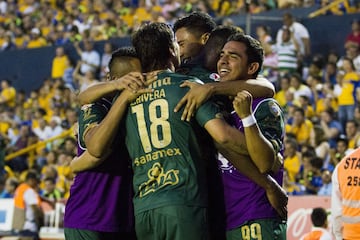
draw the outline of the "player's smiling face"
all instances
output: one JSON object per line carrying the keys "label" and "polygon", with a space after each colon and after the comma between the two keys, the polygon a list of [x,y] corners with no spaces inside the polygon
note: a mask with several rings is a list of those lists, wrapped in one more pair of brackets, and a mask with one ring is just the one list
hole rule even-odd
{"label": "player's smiling face", "polygon": [[184,27],[179,29],[178,29],[175,34],[178,43],[180,48],[180,55],[181,61],[182,61],[193,58],[199,54],[204,44],[203,42],[202,44],[201,38],[197,37]]}
{"label": "player's smiling face", "polygon": [[217,69],[220,76],[220,80],[223,81],[237,80],[242,79],[246,79],[248,72],[248,59],[246,53],[246,46],[242,43],[235,41],[228,41],[224,46],[221,52],[219,60],[217,64]]}

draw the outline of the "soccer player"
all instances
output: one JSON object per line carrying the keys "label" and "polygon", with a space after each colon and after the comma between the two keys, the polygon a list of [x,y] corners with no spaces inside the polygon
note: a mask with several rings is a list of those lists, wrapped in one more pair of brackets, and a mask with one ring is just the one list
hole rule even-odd
{"label": "soccer player", "polygon": [[[286,239],[286,201],[282,202],[283,206],[283,214],[272,207],[271,200],[267,196],[266,190],[254,181],[249,179],[238,171],[242,166],[237,165],[235,166],[227,160],[228,154],[223,154],[226,156],[219,156],[219,166],[223,174],[223,179],[227,221],[227,239]],[[253,99],[250,93],[246,91],[242,91],[237,94],[233,102],[234,112],[232,112],[232,119],[235,125],[239,130],[244,132],[250,159],[253,161],[262,174],[269,174],[281,187],[282,183],[283,165],[279,166],[278,160],[271,157],[272,153],[265,146],[271,144],[276,153],[283,150],[284,122],[284,118],[280,107],[274,99],[270,98]],[[261,68],[263,57],[263,50],[259,42],[250,36],[242,34],[237,34],[230,37],[221,52],[218,64],[218,72],[222,81],[232,81],[238,79],[252,79],[256,78]],[[258,141],[259,137],[263,139],[263,142]]]}
{"label": "soccer player", "polygon": [[[97,87],[97,92],[91,89],[89,94],[84,92],[83,101],[98,99],[95,103],[82,105],[79,121],[79,158],[74,159],[71,164],[72,169],[77,173],[70,191],[70,196],[66,205],[64,223],[66,240],[89,240],[135,239],[135,234],[133,228],[133,209],[131,200],[132,196],[131,184],[133,179],[130,167],[130,160],[124,144],[124,132],[116,135],[121,126],[119,120],[128,106],[116,100],[112,108],[111,100],[100,96],[111,94],[119,90],[123,90],[129,84],[135,85],[143,80],[140,73],[141,69],[140,63],[133,48],[120,48],[112,54],[112,58],[109,64],[110,78],[121,78],[116,82],[108,83],[109,87]],[[116,115],[115,125],[107,122],[112,121]]]}

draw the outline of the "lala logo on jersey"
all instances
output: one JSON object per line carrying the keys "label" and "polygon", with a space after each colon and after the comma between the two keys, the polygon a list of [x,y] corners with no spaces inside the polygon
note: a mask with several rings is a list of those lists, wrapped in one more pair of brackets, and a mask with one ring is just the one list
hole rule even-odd
{"label": "lala logo on jersey", "polygon": [[165,170],[161,164],[162,163],[156,162],[158,163],[154,163],[152,167],[148,170],[148,180],[140,185],[139,188],[139,194],[140,198],[165,187],[169,185],[177,185],[179,182],[179,170],[173,169],[166,171]]}

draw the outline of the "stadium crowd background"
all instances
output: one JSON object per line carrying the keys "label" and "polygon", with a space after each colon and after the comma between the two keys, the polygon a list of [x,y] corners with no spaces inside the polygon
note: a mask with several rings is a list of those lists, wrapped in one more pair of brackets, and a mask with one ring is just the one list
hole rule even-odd
{"label": "stadium crowd background", "polygon": [[[12,197],[15,188],[24,178],[29,169],[37,171],[40,177],[39,190],[42,196],[50,201],[66,201],[73,176],[68,164],[77,153],[76,141],[71,129],[77,121],[77,111],[79,107],[76,97],[77,92],[98,81],[104,80],[107,64],[114,48],[109,40],[118,37],[129,36],[140,24],[150,21],[159,21],[171,24],[179,17],[193,11],[205,11],[215,18],[248,12],[257,13],[278,8],[291,8],[313,6],[323,7],[330,2],[325,0],[305,1],[277,1],[273,0],[243,1],[217,0],[209,1],[193,0],[187,1],[165,0],[160,1],[152,0],[113,1],[109,0],[69,1],[1,0],[0,5],[0,51],[15,51],[26,48],[39,48],[51,45],[56,47],[56,54],[52,63],[51,75],[42,83],[41,87],[29,93],[21,89],[15,89],[9,79],[1,79],[0,114],[0,198]],[[278,29],[268,32],[267,26],[259,26],[256,32],[266,51],[263,74],[273,82],[277,91],[275,98],[279,101],[285,111],[287,119],[285,147],[285,163],[286,175],[284,181],[284,187],[290,195],[331,195],[331,174],[334,167],[345,154],[360,145],[360,92],[358,87],[360,68],[360,21],[354,19],[348,34],[344,39],[345,54],[341,55],[329,51],[326,55],[313,55],[309,53],[302,56],[293,54],[295,61],[300,60],[303,64],[290,68],[279,66],[281,51],[274,36],[285,29]],[[357,2],[345,1],[345,3],[330,9],[326,14],[342,15],[360,12]],[[60,134],[66,136],[36,147],[30,151],[5,162],[5,158],[18,151],[34,144],[54,138]],[[66,44],[73,44],[79,56],[77,63],[63,50]],[[103,52],[97,51],[94,47],[96,41],[105,41]],[[223,24],[232,24],[229,18],[224,18]],[[289,44],[293,44],[290,36]]]}

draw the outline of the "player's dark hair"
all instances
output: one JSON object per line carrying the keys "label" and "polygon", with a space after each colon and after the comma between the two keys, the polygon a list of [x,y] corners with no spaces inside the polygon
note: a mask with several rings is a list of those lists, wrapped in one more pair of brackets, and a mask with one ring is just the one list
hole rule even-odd
{"label": "player's dark hair", "polygon": [[162,69],[168,65],[169,60],[172,56],[170,50],[174,48],[173,44],[175,39],[174,34],[171,28],[165,23],[154,22],[141,26],[132,36],[132,43],[139,57],[142,66],[143,72],[148,72],[150,71]]}
{"label": "player's dark hair", "polygon": [[125,47],[121,47],[113,51],[112,54],[111,58],[109,62],[109,69],[113,69],[112,68],[117,59],[119,59],[123,57],[127,57],[136,58],[138,57],[134,47],[131,47],[127,46]]}
{"label": "player's dark hair", "polygon": [[210,15],[206,13],[202,12],[192,12],[190,14],[178,19],[175,23],[173,28],[175,33],[178,29],[183,28],[185,28],[190,32],[199,38],[202,34],[206,33],[210,33],[217,25],[216,23]]}

